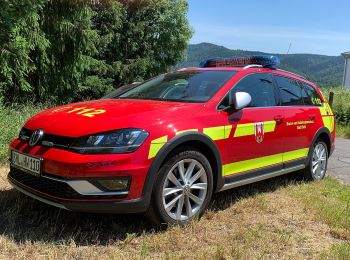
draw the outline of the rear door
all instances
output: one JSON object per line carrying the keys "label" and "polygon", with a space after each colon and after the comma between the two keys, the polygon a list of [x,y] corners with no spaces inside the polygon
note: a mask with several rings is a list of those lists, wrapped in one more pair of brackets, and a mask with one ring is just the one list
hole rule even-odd
{"label": "rear door", "polygon": [[284,110],[284,139],[283,143],[284,149],[283,160],[285,167],[289,167],[299,165],[305,163],[305,159],[308,153],[310,143],[310,139],[312,135],[314,123],[313,113],[307,105],[305,107],[302,95],[302,88],[298,82],[292,78],[278,75],[274,75],[280,93],[281,105]]}
{"label": "rear door", "polygon": [[332,110],[327,102],[322,100],[320,96],[316,90],[315,87],[305,82],[299,82],[302,87],[302,92],[304,104],[307,108],[307,112],[311,121],[308,125],[309,142],[310,140],[309,147],[313,139],[321,127],[326,127],[332,135],[332,141],[333,143],[335,125],[334,122],[334,116]]}
{"label": "rear door", "polygon": [[266,73],[256,73],[247,75],[236,84],[231,91],[235,92],[246,92],[250,94],[252,98],[250,106],[239,111],[227,114],[227,118],[228,124],[232,126],[232,131],[230,136],[226,141],[226,152],[223,158],[223,175],[233,181],[251,177],[282,169],[283,140],[284,136],[282,124],[283,122],[283,108],[279,107],[277,98],[278,94],[272,76]]}

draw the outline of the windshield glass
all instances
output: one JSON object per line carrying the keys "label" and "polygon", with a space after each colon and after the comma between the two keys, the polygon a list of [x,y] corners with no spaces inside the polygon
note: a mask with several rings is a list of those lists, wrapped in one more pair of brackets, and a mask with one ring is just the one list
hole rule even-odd
{"label": "windshield glass", "polygon": [[118,98],[119,96],[127,91],[132,89],[141,84],[140,82],[136,82],[131,84],[130,84],[119,87],[101,98],[104,99],[111,99]]}
{"label": "windshield glass", "polygon": [[237,72],[233,71],[214,71],[190,71],[176,72],[163,75],[141,84],[134,88],[118,96],[117,98],[139,99],[160,100],[176,101],[197,102],[204,102],[210,99],[230,78],[234,76]]}

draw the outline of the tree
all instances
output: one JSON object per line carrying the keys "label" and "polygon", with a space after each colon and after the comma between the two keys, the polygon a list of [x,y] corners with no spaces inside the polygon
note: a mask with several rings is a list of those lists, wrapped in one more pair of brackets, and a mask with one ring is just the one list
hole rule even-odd
{"label": "tree", "polygon": [[0,33],[0,93],[4,102],[25,101],[61,103],[84,99],[98,98],[113,86],[117,87],[127,83],[148,78],[166,71],[183,58],[185,49],[192,33],[186,17],[188,3],[184,0],[47,0],[4,0],[0,15],[0,25],[2,29]]}
{"label": "tree", "polygon": [[28,75],[37,69],[31,58],[30,54],[35,50],[44,50],[49,46],[49,42],[45,38],[40,28],[40,18],[38,13],[44,7],[44,0],[24,0],[20,1],[12,0],[3,0],[0,9],[0,73],[0,102],[4,100],[10,102],[18,101],[22,100],[22,93],[31,92],[33,88],[30,82]]}
{"label": "tree", "polygon": [[49,61],[47,65],[41,71],[37,71],[38,78],[42,78],[41,83],[41,97],[52,97],[53,101],[59,103],[68,100],[74,100],[85,90],[83,83],[86,79],[87,75],[92,71],[98,71],[98,65],[104,67],[104,63],[97,60],[94,57],[99,51],[97,47],[100,42],[100,37],[93,24],[93,19],[96,14],[89,5],[83,1],[59,0],[49,1],[45,6],[42,13],[42,29],[50,43],[50,47],[46,51]]}
{"label": "tree", "polygon": [[109,46],[109,52],[104,54],[108,64],[114,68],[114,85],[118,86],[151,77],[160,73],[166,72],[170,67],[183,59],[188,42],[192,35],[192,31],[187,19],[187,12],[188,6],[186,1],[182,0],[140,0],[138,1],[120,0],[124,7],[123,24],[121,29],[121,33],[116,35],[118,38],[113,40]]}

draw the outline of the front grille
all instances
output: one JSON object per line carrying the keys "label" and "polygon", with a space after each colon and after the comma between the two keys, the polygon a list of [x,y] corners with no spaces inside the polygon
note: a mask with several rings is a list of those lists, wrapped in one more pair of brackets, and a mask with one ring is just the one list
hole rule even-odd
{"label": "front grille", "polygon": [[[53,147],[61,149],[68,149],[69,147],[72,143],[74,139],[75,138],[62,136],[47,134],[45,133],[42,140],[42,143],[49,143],[53,144],[49,147]],[[34,131],[22,127],[19,138],[24,141],[28,141]]]}
{"label": "front grille", "polygon": [[84,200],[88,199],[92,199],[96,200],[97,199],[101,200],[108,199],[115,199],[124,198],[124,195],[110,196],[112,195],[102,196],[88,196],[82,195],[78,193],[66,183],[50,179],[43,177],[37,177],[17,169],[11,168],[9,175],[9,177],[22,187],[21,188],[28,190],[28,188],[45,194],[54,197],[63,199]]}

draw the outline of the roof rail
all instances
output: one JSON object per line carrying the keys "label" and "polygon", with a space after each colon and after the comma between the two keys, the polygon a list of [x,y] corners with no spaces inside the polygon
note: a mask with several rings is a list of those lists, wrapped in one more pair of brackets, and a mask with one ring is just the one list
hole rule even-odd
{"label": "roof rail", "polygon": [[263,66],[258,64],[250,64],[252,65],[248,65],[243,68],[243,69],[256,68],[263,68]]}
{"label": "roof rail", "polygon": [[298,74],[288,71],[280,69],[276,69],[279,71],[288,73],[298,77],[302,78],[306,80],[309,80],[304,76],[302,76]]}

